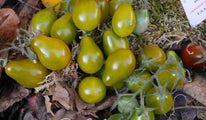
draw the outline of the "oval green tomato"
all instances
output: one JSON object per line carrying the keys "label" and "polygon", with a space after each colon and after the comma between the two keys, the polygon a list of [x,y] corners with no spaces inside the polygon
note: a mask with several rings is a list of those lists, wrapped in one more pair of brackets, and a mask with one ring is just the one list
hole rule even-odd
{"label": "oval green tomato", "polygon": [[20,84],[25,87],[30,88],[34,88],[39,86],[40,84],[41,86],[40,82],[42,82],[49,73],[49,71],[38,61],[36,61],[34,62],[29,59],[22,59],[24,60],[12,61],[11,61],[6,65],[5,70],[6,74],[10,77],[12,78]]}
{"label": "oval green tomato", "polygon": [[125,39],[127,38],[120,37],[117,35],[111,30],[107,30],[107,32],[106,30],[103,36],[103,49],[106,56],[107,56],[116,50],[120,48],[124,48],[129,49],[129,44],[127,40]]}
{"label": "oval green tomato", "polygon": [[[158,75],[158,79],[157,79],[162,86],[165,84],[167,84],[167,89],[170,90],[175,89],[183,83],[183,79],[181,78],[177,79],[177,74],[171,71],[168,70],[177,70],[177,65],[175,64],[169,64],[161,71],[160,72]],[[183,67],[182,70],[184,70]]]}
{"label": "oval green tomato", "polygon": [[42,10],[41,10],[33,16],[31,21],[31,25],[33,29],[39,32],[41,32],[46,35],[49,36],[50,34],[50,30],[52,26],[52,25],[55,21],[57,18],[56,12],[51,8],[46,8]]}
{"label": "oval green tomato", "polygon": [[107,0],[95,0],[99,6],[101,10],[102,15],[101,18],[101,24],[102,24],[108,19],[109,15],[109,1]]}
{"label": "oval green tomato", "polygon": [[42,64],[43,65],[47,68],[53,70],[59,70],[65,68],[69,63],[71,59],[71,53],[69,47],[61,40],[55,38],[44,36],[46,35],[38,35],[37,37],[33,39],[31,45],[31,49],[37,54],[38,58]]}
{"label": "oval green tomato", "polygon": [[[129,88],[131,92],[137,92],[142,86],[143,84],[144,86],[145,82],[147,82],[151,76],[151,74],[147,71],[138,71],[134,73],[135,77],[137,75],[136,79],[132,80],[128,80],[126,83],[128,88]],[[142,90],[143,93],[145,93],[153,87],[152,81],[148,83],[146,85]]]}
{"label": "oval green tomato", "polygon": [[172,50],[170,50],[166,52],[166,59],[167,59],[171,56],[173,56],[177,62],[179,62],[183,67],[183,64],[182,59],[178,56],[176,52]]}
{"label": "oval green tomato", "polygon": [[72,14],[72,18],[74,22],[74,23],[77,27],[78,28],[81,30],[87,31],[91,31],[95,29],[100,23],[101,19],[101,12],[100,8],[96,2],[95,0],[76,0],[76,1],[73,8]]}
{"label": "oval green tomato", "polygon": [[103,64],[104,60],[104,58],[103,54],[101,50],[96,44],[92,38],[87,36],[85,36],[81,39],[80,44],[80,50],[78,55],[77,56],[77,62],[81,70],[85,72],[85,73],[92,74],[98,72],[101,68]]}
{"label": "oval green tomato", "polygon": [[[142,51],[144,55],[142,55],[141,51],[140,54],[138,56],[138,58],[137,58],[140,63],[140,64],[144,62],[145,59],[151,58],[151,61],[152,63],[161,65],[165,63],[166,59],[166,57],[165,53],[162,49],[157,46],[152,45],[149,45],[145,46],[142,50]],[[152,71],[156,71],[158,68],[159,67],[152,64],[149,64],[149,66],[146,66],[147,69]],[[145,58],[142,58],[143,57]]]}
{"label": "oval green tomato", "polygon": [[[164,92],[169,94],[167,95],[162,95],[160,94],[152,96],[146,96],[145,99],[145,103],[148,107],[153,108],[157,108],[154,111],[155,114],[159,114],[162,115],[166,113],[172,108],[173,104],[173,98],[170,94],[170,93],[166,88]],[[147,95],[151,95],[157,92],[158,91],[154,88],[150,89],[147,93]],[[161,104],[161,99],[163,102],[162,106]]]}
{"label": "oval green tomato", "polygon": [[100,102],[103,98],[104,100],[104,98],[106,94],[106,87],[103,83],[102,80],[96,77],[87,77],[83,79],[80,83],[78,87],[78,91],[80,98],[84,101],[88,103],[95,103]]}
{"label": "oval green tomato", "polygon": [[134,69],[136,65],[136,60],[132,51],[128,50],[129,49],[125,49],[121,48],[123,49],[119,49],[109,55],[106,61],[105,66],[105,72],[103,74],[102,79],[105,85],[107,86],[111,86],[120,81],[130,76]]}
{"label": "oval green tomato", "polygon": [[51,37],[57,38],[64,41],[65,43],[69,45],[75,38],[77,34],[77,30],[75,25],[73,24],[72,17],[70,13],[68,13],[62,16],[58,19],[56,20],[52,26],[51,31]]}
{"label": "oval green tomato", "polygon": [[131,120],[155,120],[155,116],[153,111],[149,111],[142,113],[139,112],[141,111],[135,110],[132,115],[130,119]]}
{"label": "oval green tomato", "polygon": [[111,0],[109,3],[109,15],[112,17],[120,4],[123,2],[128,2],[128,3],[132,0],[126,0],[128,1],[124,0]]}
{"label": "oval green tomato", "polygon": [[148,27],[149,23],[149,14],[147,9],[142,9],[138,10],[138,9],[134,11],[135,15],[135,18],[136,22],[135,27],[133,32],[136,34],[140,34],[144,32]]}
{"label": "oval green tomato", "polygon": [[125,37],[131,34],[133,31],[135,27],[135,15],[132,7],[129,3],[125,2],[123,3],[121,3],[115,12],[112,18],[112,27],[114,31],[117,35],[121,37]]}

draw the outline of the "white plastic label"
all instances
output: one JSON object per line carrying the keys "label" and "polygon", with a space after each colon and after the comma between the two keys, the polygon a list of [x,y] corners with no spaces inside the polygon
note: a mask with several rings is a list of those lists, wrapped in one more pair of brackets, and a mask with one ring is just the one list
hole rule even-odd
{"label": "white plastic label", "polygon": [[206,0],[181,0],[181,2],[185,11],[187,17],[191,26],[194,27],[201,23],[205,18],[206,20]]}

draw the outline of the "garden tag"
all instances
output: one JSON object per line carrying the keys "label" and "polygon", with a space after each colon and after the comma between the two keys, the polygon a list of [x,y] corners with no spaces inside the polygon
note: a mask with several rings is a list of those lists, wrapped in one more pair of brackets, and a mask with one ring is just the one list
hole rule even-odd
{"label": "garden tag", "polygon": [[181,0],[181,2],[185,11],[187,17],[191,26],[194,27],[201,23],[205,18],[206,20],[206,0]]}

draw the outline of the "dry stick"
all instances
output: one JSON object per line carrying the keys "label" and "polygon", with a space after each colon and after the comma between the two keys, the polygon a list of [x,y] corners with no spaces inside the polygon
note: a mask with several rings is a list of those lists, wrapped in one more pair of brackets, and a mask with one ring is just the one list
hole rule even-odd
{"label": "dry stick", "polygon": [[22,0],[17,0],[20,2],[23,4],[24,4],[29,7],[38,11],[42,10],[38,8],[31,5],[27,3]]}

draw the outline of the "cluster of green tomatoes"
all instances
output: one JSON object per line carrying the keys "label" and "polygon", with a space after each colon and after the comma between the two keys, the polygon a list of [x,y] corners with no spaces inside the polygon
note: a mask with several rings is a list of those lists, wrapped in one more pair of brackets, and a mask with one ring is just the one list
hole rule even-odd
{"label": "cluster of green tomatoes", "polygon": [[[107,89],[115,88],[119,89],[126,85],[130,92],[131,93],[136,93],[137,96],[141,91],[145,96],[145,103],[146,107],[155,108],[153,111],[149,111],[149,116],[153,116],[156,114],[165,114],[170,110],[173,104],[173,99],[169,91],[176,88],[183,83],[183,79],[178,77],[174,71],[180,68],[175,64],[168,64],[163,67],[159,67],[164,64],[168,56],[173,56],[176,62],[180,62],[180,59],[174,51],[171,51],[166,54],[162,49],[157,46],[149,45],[146,46],[139,51],[138,56],[135,56],[129,48],[130,46],[127,37],[132,34],[140,34],[147,29],[149,22],[149,18],[148,11],[144,9],[134,9],[131,5],[132,1],[116,0],[71,0],[70,3],[66,2],[61,5],[60,10],[66,10],[69,11],[59,16],[53,8],[46,8],[41,10],[34,15],[31,21],[31,25],[34,30],[41,33],[34,38],[33,38],[30,45],[31,50],[35,53],[38,59],[35,60],[25,59],[17,61],[10,61],[5,68],[7,75],[14,79],[20,84],[28,88],[34,88],[39,86],[51,70],[54,71],[64,69],[70,62],[72,57],[69,46],[73,43],[71,42],[78,37],[78,31],[84,31],[83,33],[91,32],[100,28],[108,21],[112,28],[103,31],[102,37],[101,48],[91,36],[83,34],[80,41],[80,50],[75,60],[76,60],[81,71],[89,75],[80,81],[78,88],[79,95],[82,100],[88,103],[97,103],[101,101],[105,98]],[[134,120],[140,119],[136,117],[141,116],[135,108],[139,107],[138,103],[133,103],[127,98],[125,106],[130,106],[134,112],[130,119]],[[128,112],[122,112],[128,108],[126,107],[119,107],[125,103],[125,102],[121,102],[122,97],[118,106],[121,115],[128,115]],[[162,90],[158,90],[159,86],[161,86]],[[147,115],[141,119],[146,119]],[[137,102],[136,98],[134,101]]]}

